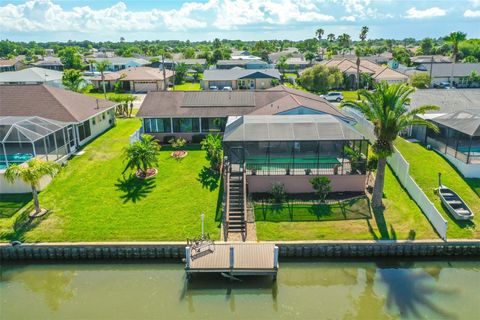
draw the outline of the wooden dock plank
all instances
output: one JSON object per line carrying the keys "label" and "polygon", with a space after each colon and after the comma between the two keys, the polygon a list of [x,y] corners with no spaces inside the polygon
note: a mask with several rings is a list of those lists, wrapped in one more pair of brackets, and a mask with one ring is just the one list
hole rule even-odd
{"label": "wooden dock plank", "polygon": [[[256,270],[260,271],[271,270],[271,271],[276,270],[275,265],[275,253],[274,255],[275,245],[269,243],[265,244],[251,243],[253,244],[237,243],[230,244],[228,243],[223,243],[219,244],[215,244],[215,248],[213,252],[206,253],[198,255],[194,254],[187,265],[186,271],[191,272],[200,271],[198,272],[221,271],[249,270],[253,272]],[[234,253],[234,261],[233,270],[230,266],[230,247],[233,247]]]}

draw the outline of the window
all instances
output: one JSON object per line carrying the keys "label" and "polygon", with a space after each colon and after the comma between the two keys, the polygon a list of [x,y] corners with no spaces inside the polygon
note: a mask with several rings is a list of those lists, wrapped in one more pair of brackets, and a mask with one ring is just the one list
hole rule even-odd
{"label": "window", "polygon": [[106,116],[106,112],[103,112],[102,115],[102,119],[105,120]]}
{"label": "window", "polygon": [[145,118],[144,121],[144,129],[146,133],[170,133],[171,131],[171,125],[170,118]]}
{"label": "window", "polygon": [[90,120],[92,120],[92,125],[95,125],[96,123],[96,118],[94,117]]}
{"label": "window", "polygon": [[202,118],[201,120],[201,124],[202,132],[224,132],[225,130],[226,123],[227,119],[225,118]]}
{"label": "window", "polygon": [[184,133],[199,132],[199,119],[197,118],[173,118],[173,132]]}
{"label": "window", "polygon": [[81,141],[87,138],[91,135],[90,123],[88,120],[78,125],[79,137],[79,141]]}

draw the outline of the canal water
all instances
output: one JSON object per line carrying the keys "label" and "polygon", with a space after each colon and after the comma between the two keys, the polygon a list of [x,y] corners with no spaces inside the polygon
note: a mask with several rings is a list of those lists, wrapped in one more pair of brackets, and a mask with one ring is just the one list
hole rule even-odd
{"label": "canal water", "polygon": [[480,319],[480,261],[405,261],[380,260],[375,262],[324,262],[282,262],[276,283],[267,277],[245,279],[241,282],[230,282],[217,276],[197,277],[187,284],[181,263],[115,263],[89,264],[5,264],[1,266],[0,289],[0,319],[249,319],[434,319]]}

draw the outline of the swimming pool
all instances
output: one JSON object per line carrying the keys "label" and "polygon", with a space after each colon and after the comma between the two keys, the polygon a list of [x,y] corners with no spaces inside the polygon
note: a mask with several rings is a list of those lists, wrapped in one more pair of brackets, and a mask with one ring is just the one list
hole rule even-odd
{"label": "swimming pool", "polygon": [[28,153],[15,153],[17,154],[8,155],[5,157],[4,155],[0,155],[0,169],[4,169],[8,168],[7,163],[11,164],[12,163],[20,164],[25,162],[33,158],[33,155]]}

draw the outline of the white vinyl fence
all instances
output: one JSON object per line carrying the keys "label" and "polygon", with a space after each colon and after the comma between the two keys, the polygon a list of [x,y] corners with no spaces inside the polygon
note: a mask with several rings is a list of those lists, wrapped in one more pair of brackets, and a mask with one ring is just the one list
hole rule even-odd
{"label": "white vinyl fence", "polygon": [[[424,192],[416,183],[409,173],[409,164],[403,157],[399,151],[394,146],[394,154],[386,160],[402,185],[407,191],[412,198],[422,210],[425,214],[430,222],[442,239],[446,240],[446,235],[448,223],[434,205],[428,198]],[[360,114],[357,111],[350,108],[343,108],[346,114],[354,118],[357,122],[356,128],[372,142],[376,139],[373,132],[373,125]]]}
{"label": "white vinyl fence", "polygon": [[143,128],[141,128],[137,129],[131,136],[130,134],[130,144],[134,144],[133,143],[140,140],[141,134],[141,129]]}

